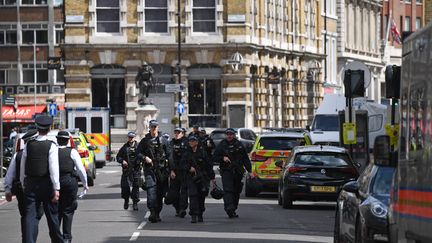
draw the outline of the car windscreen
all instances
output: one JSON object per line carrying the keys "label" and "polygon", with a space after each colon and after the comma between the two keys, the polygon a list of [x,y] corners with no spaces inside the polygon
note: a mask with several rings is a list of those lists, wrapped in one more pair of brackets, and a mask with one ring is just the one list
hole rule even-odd
{"label": "car windscreen", "polygon": [[373,181],[373,185],[371,187],[371,193],[374,194],[381,195],[385,195],[389,196],[390,192],[392,181],[394,170],[394,168],[390,167],[379,167]]}
{"label": "car windscreen", "polygon": [[296,146],[300,146],[305,145],[305,139],[303,138],[283,137],[262,137],[259,142],[259,149],[272,150],[290,150],[294,148]]}
{"label": "car windscreen", "polygon": [[338,115],[330,115],[319,114],[315,115],[312,126],[312,131],[339,131],[339,124]]}
{"label": "car windscreen", "polygon": [[225,139],[225,132],[223,131],[219,132],[214,132],[211,134],[211,138],[214,139],[218,140]]}
{"label": "car windscreen", "polygon": [[306,153],[301,153],[297,154],[294,160],[294,164],[296,165],[303,166],[322,166],[341,167],[345,167],[351,164],[350,160],[348,155],[343,153],[317,152],[308,152]]}

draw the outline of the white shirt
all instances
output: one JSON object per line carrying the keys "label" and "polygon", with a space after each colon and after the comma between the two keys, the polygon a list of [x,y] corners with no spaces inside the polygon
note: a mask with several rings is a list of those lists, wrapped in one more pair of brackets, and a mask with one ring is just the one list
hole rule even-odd
{"label": "white shirt", "polygon": [[9,136],[10,141],[11,140],[15,138],[17,134],[17,132],[16,131],[12,131]]}
{"label": "white shirt", "polygon": [[7,171],[7,173],[4,180],[4,185],[5,193],[10,193],[11,191],[12,185],[15,178],[16,170],[16,152],[13,156]]}
{"label": "white shirt", "polygon": [[[53,187],[54,190],[60,190],[59,173],[58,151],[58,147],[56,143],[52,143],[49,152],[48,165],[49,163],[49,173]],[[24,187],[25,172],[25,168],[27,156],[27,143],[24,148],[21,160],[20,179],[22,186]],[[35,139],[38,141],[43,141],[48,140],[47,136],[45,135],[38,135]]]}
{"label": "white shirt", "polygon": [[[84,188],[88,188],[87,180],[87,176],[86,171],[82,163],[81,157],[76,149],[72,149],[70,154],[72,159],[74,162],[74,164],[80,178]],[[65,148],[68,146],[59,146],[59,150],[61,148]]]}

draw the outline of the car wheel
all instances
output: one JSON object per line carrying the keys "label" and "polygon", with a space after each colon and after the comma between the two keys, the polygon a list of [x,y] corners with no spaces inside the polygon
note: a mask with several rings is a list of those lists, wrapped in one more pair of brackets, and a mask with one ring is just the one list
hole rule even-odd
{"label": "car wheel", "polygon": [[282,207],[285,209],[289,209],[293,207],[293,201],[291,197],[287,191],[285,190],[284,189],[282,196]]}
{"label": "car wheel", "polygon": [[88,175],[87,176],[87,182],[89,187],[95,186],[94,185],[94,180],[92,176]]}

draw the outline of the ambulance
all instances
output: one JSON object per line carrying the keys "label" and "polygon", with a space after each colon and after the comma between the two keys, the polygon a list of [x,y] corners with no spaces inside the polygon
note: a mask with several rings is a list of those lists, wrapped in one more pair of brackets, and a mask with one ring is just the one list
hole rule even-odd
{"label": "ambulance", "polygon": [[103,167],[106,163],[107,159],[109,162],[111,159],[110,132],[110,112],[109,108],[101,107],[94,107],[92,108],[66,108],[67,120],[67,128],[72,129],[79,128],[79,130],[84,132],[87,140],[97,147],[94,151],[96,160],[96,167],[99,168]]}

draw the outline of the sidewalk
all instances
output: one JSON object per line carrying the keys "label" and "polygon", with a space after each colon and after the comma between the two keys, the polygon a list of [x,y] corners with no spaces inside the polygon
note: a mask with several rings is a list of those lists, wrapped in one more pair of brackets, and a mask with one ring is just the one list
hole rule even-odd
{"label": "sidewalk", "polygon": [[4,192],[4,178],[0,179],[0,203],[5,199]]}

